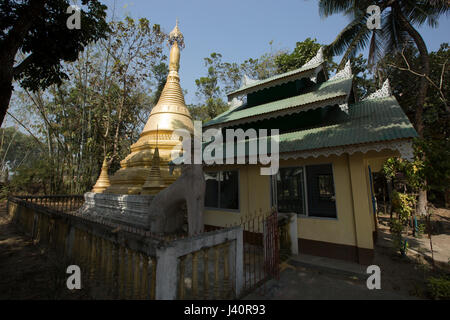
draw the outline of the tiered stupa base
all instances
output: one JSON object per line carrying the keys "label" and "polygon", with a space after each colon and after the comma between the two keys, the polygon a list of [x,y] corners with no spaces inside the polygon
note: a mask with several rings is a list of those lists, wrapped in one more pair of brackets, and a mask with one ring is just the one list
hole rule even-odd
{"label": "tiered stupa base", "polygon": [[172,136],[171,132],[158,132],[158,139],[155,134],[143,134],[139,140],[131,147],[132,152],[121,162],[121,167],[110,179],[111,186],[106,189],[103,193],[120,194],[131,194],[135,195],[143,193],[142,187],[150,175],[152,165],[153,153],[157,145],[159,151],[159,168],[162,180],[162,189],[170,185],[177,179],[180,174],[179,169],[175,168],[171,174],[169,164],[171,158],[171,153],[175,146],[179,145],[181,141],[175,140],[171,140]]}

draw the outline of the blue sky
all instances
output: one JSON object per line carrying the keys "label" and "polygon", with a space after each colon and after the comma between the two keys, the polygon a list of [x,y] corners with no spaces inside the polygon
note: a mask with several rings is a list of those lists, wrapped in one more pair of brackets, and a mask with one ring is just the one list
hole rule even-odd
{"label": "blue sky", "polygon": [[[214,52],[222,53],[224,61],[241,62],[251,57],[256,58],[270,50],[269,42],[273,40],[273,50],[285,49],[290,50],[294,48],[296,41],[302,41],[308,37],[316,38],[319,43],[327,44],[333,40],[338,33],[348,22],[346,17],[336,15],[325,19],[319,17],[317,0],[230,0],[226,1],[210,0],[172,0],[168,1],[138,0],[131,1],[123,0],[116,0],[116,16],[121,17],[127,14],[134,18],[145,17],[152,23],[159,23],[165,32],[169,32],[175,24],[176,18],[180,21],[179,26],[185,37],[186,47],[182,52],[180,74],[182,88],[187,90],[186,103],[197,103],[195,80],[206,73],[203,62],[203,58]],[[429,51],[436,50],[442,42],[449,42],[450,19],[442,16],[438,29],[423,27],[419,30],[427,43]],[[111,9],[114,4],[114,0],[105,1]]]}

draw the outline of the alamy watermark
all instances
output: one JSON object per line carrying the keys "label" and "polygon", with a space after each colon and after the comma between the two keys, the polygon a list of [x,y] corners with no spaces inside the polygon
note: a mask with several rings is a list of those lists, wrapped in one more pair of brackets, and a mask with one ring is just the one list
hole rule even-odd
{"label": "alamy watermark", "polygon": [[381,270],[379,266],[377,265],[371,265],[367,267],[366,273],[371,275],[367,278],[366,285],[369,290],[377,289],[381,289]]}
{"label": "alamy watermark", "polygon": [[77,289],[81,289],[81,270],[79,266],[77,265],[69,265],[66,270],[66,273],[70,275],[66,281],[66,285],[69,290]]}
{"label": "alamy watermark", "polygon": [[[172,139],[177,140],[182,140],[181,144],[174,147],[171,153],[172,162],[177,165],[182,164],[200,164],[204,163],[209,165],[214,164],[255,164],[259,163],[265,166],[270,166],[260,168],[261,175],[272,175],[278,173],[279,163],[279,129],[270,129],[270,135],[267,129],[259,129],[258,131],[252,128],[246,130],[240,129],[225,129],[225,140],[222,129],[213,128],[202,131],[202,125],[201,121],[194,121],[194,136],[192,140],[191,133],[185,129],[177,129],[172,133]],[[202,146],[203,142],[207,144],[204,148]],[[183,152],[187,150],[193,150],[193,152]],[[191,145],[193,140],[194,146]]]}
{"label": "alamy watermark", "polygon": [[76,29],[78,30],[81,29],[81,8],[76,5],[71,5],[67,8],[66,13],[71,15],[67,18],[66,24],[67,28],[71,30]]}
{"label": "alamy watermark", "polygon": [[381,29],[381,11],[379,6],[375,5],[370,5],[365,12],[369,14],[369,16],[366,23],[368,29],[372,30],[375,29]]}

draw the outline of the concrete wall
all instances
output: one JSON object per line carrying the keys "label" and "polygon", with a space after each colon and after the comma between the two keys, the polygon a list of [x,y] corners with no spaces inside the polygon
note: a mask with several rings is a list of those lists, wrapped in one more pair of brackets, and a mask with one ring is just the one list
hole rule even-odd
{"label": "concrete wall", "polygon": [[[228,269],[232,275],[228,281],[233,281],[232,286],[235,290],[235,297],[239,297],[244,286],[243,231],[241,227],[229,228],[201,234],[187,238],[173,240],[155,239],[138,232],[129,232],[102,222],[89,220],[84,216],[77,216],[55,211],[27,201],[11,197],[8,201],[8,215],[28,234],[39,243],[49,245],[59,256],[61,263],[77,264],[90,271],[87,282],[99,279],[110,279],[103,282],[104,287],[111,290],[115,298],[134,299],[138,298],[165,299],[177,299],[180,278],[178,274],[180,262],[180,257],[210,248],[228,245]],[[143,292],[139,289],[143,287],[149,289]]]}

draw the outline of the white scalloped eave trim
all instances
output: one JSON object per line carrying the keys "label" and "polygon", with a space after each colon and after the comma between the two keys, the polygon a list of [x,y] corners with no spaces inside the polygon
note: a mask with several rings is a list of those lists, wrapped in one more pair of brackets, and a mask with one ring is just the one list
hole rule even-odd
{"label": "white scalloped eave trim", "polygon": [[370,151],[375,151],[379,152],[386,149],[400,152],[401,157],[409,161],[412,161],[414,157],[412,144],[412,140],[394,140],[392,141],[380,142],[362,145],[354,145],[330,148],[311,150],[306,151],[280,154],[280,159],[286,160],[289,159],[308,158],[311,157],[316,158],[322,156],[326,157],[333,156],[339,156],[343,154],[353,154],[357,152],[361,152],[365,154]]}

